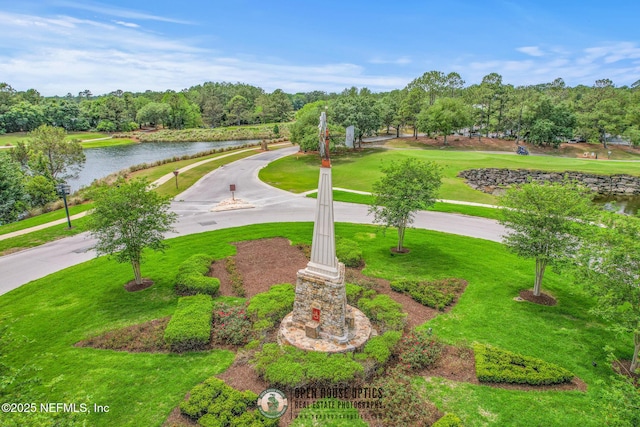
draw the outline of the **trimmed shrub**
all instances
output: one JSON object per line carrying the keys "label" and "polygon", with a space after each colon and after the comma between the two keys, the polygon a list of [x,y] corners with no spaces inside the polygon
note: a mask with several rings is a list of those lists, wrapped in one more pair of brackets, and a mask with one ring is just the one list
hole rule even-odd
{"label": "trimmed shrub", "polygon": [[384,333],[388,330],[400,330],[405,329],[407,314],[402,311],[402,305],[395,301],[387,295],[379,294],[372,298],[363,297],[358,300],[357,305],[360,310],[371,320],[377,324],[379,331]]}
{"label": "trimmed shrub", "polygon": [[475,355],[476,374],[479,381],[484,382],[507,383],[535,385],[546,385],[566,383],[570,382],[574,376],[571,372],[563,368],[536,358],[522,355],[481,344],[474,344],[473,348]]}
{"label": "trimmed shrub", "polygon": [[356,306],[357,302],[362,296],[364,289],[360,286],[349,283],[345,284],[347,302],[349,305]]}
{"label": "trimmed shrub", "polygon": [[180,295],[186,295],[207,294],[213,296],[217,294],[220,286],[220,279],[204,276],[208,273],[212,261],[211,257],[205,254],[197,254],[190,257],[181,264],[180,264],[176,278],[175,290]]}
{"label": "trimmed shrub", "polygon": [[212,377],[197,385],[191,390],[189,399],[180,403],[180,408],[182,413],[192,418],[197,419],[206,413],[209,405],[228,387],[222,380]]}
{"label": "trimmed shrub", "polygon": [[392,355],[395,346],[400,340],[402,336],[402,331],[388,331],[383,334],[371,338],[366,344],[362,354],[368,358],[372,358],[380,365],[386,364]]}
{"label": "trimmed shrub", "polygon": [[218,302],[214,305],[213,314],[213,320],[212,337],[213,341],[221,344],[242,345],[246,344],[252,337],[252,325],[246,312],[246,305],[230,305],[222,302]]}
{"label": "trimmed shrub", "polygon": [[465,280],[454,278],[449,278],[431,281],[419,281],[402,279],[391,282],[390,286],[394,291],[408,294],[416,301],[423,305],[440,310],[443,310],[454,302],[457,295],[467,284]]}
{"label": "trimmed shrub", "polygon": [[276,323],[283,319],[287,314],[293,310],[293,305],[295,297],[295,291],[293,285],[289,284],[279,284],[271,287],[269,291],[255,295],[251,299],[247,308],[247,312],[255,322],[266,319]]}
{"label": "trimmed shrub", "polygon": [[429,366],[435,362],[441,354],[443,347],[442,343],[435,337],[425,331],[414,330],[402,337],[398,346],[398,357],[401,364],[410,369],[415,370],[422,369]]}
{"label": "trimmed shrub", "polygon": [[164,336],[165,343],[169,345],[173,351],[179,352],[193,350],[202,348],[210,341],[213,301],[209,295],[196,295],[179,298],[177,307],[165,331]]}
{"label": "trimmed shrub", "polygon": [[341,238],[336,241],[336,255],[340,262],[342,262],[346,267],[357,268],[364,266],[364,260],[362,256],[362,251],[360,248],[358,243],[352,240]]}
{"label": "trimmed shrub", "polygon": [[457,416],[455,414],[447,413],[432,425],[432,427],[464,427],[461,419]]}
{"label": "trimmed shrub", "polygon": [[283,387],[298,387],[312,383],[316,386],[351,382],[362,377],[365,368],[353,359],[353,353],[341,353],[331,354],[319,352],[307,352],[291,346],[280,347],[278,344],[270,343],[264,345],[261,351],[256,353],[253,362],[258,373],[268,382]]}
{"label": "trimmed shrub", "polygon": [[180,403],[180,409],[182,413],[197,421],[202,427],[219,427],[250,426],[254,427],[269,426],[277,426],[278,420],[264,418],[256,409],[258,395],[248,390],[241,393],[226,384],[220,379],[212,377],[190,390],[190,398]]}

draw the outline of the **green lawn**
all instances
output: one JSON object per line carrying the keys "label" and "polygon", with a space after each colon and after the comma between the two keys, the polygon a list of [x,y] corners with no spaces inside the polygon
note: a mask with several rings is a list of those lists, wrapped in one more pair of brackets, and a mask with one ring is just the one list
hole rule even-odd
{"label": "green lawn", "polygon": [[[427,210],[431,211],[462,214],[464,215],[475,216],[493,219],[500,219],[501,217],[499,209],[480,206],[473,206],[450,203],[442,202],[436,202],[432,207]],[[373,200],[373,196],[366,194],[362,194],[338,190],[334,190],[333,195],[334,201],[363,204],[370,205]],[[312,198],[317,198],[317,191],[306,196]]]}
{"label": "green lawn", "polygon": [[[15,344],[0,350],[5,364],[16,367],[26,364],[39,370],[22,372],[22,381],[37,378],[30,395],[8,395],[5,400],[24,400],[39,393],[51,402],[85,401],[110,406],[110,413],[81,415],[91,426],[160,426],[170,412],[193,386],[228,367],[234,356],[229,350],[186,354],[132,354],[73,347],[75,342],[106,331],[171,315],[178,301],[171,288],[177,266],[192,254],[205,253],[219,259],[235,253],[229,242],[283,235],[294,243],[311,241],[312,223],[287,223],[258,225],[198,234],[168,240],[170,246],[165,253],[150,253],[142,267],[143,276],[152,278],[157,284],[138,293],[126,293],[121,286],[133,277],[131,267],[103,257],[72,267],[25,285],[0,297],[0,328],[8,328],[7,335],[15,336]],[[587,313],[594,302],[564,276],[548,271],[542,289],[558,298],[558,306],[548,307],[513,301],[518,291],[533,286],[534,262],[523,261],[508,253],[501,244],[422,230],[408,230],[405,243],[411,253],[393,257],[388,248],[395,245],[395,232],[383,234],[379,228],[364,225],[336,224],[336,234],[360,242],[367,265],[364,274],[391,279],[460,277],[470,283],[454,309],[425,324],[446,342],[462,344],[478,341],[555,363],[572,371],[588,384],[588,392],[535,391],[521,392],[440,380],[416,378],[443,412],[455,412],[467,425],[574,426],[603,426],[602,415],[594,411],[596,380],[606,380],[612,372],[605,360],[604,346],[610,344],[619,357],[631,358],[632,336],[616,336],[605,330],[603,323]]]}
{"label": "green lawn", "polygon": [[[0,226],[0,235],[32,227],[67,217],[64,208],[62,208],[57,210],[39,215],[16,222],[7,224]],[[89,210],[94,206],[90,203],[85,204],[69,206],[69,213],[71,216]]]}
{"label": "green lawn", "polygon": [[[409,157],[416,157],[422,160],[433,161],[443,167],[443,182],[438,198],[493,204],[497,203],[495,197],[470,188],[456,175],[462,170],[473,168],[489,168],[536,169],[554,171],[579,171],[597,174],[614,174],[621,173],[640,175],[640,163],[628,161],[595,161],[571,158],[544,156],[518,156],[514,154],[495,154],[472,152],[436,150],[392,150],[366,149],[360,152],[344,154],[332,159],[333,171],[333,186],[363,191],[371,191],[371,184],[381,176],[380,168],[384,163]],[[319,162],[317,155],[305,155],[299,154],[276,161],[260,171],[260,179],[281,189],[294,192],[303,192],[317,188],[317,170]]]}
{"label": "green lawn", "polygon": [[[106,138],[111,136],[107,133],[97,132],[68,132],[65,138],[67,140],[76,139],[81,141],[102,138]],[[16,142],[21,141],[28,141],[30,138],[26,132],[18,132],[16,133],[11,133],[3,135],[0,135],[0,145],[6,145],[8,144],[15,145]]]}
{"label": "green lawn", "polygon": [[83,217],[71,220],[72,228],[68,230],[68,225],[66,221],[62,224],[56,225],[21,235],[2,240],[0,240],[0,256],[21,250],[34,247],[56,240],[78,234],[87,230],[87,217]]}
{"label": "green lawn", "polygon": [[138,143],[132,139],[124,138],[111,138],[111,139],[82,142],[81,143],[82,147],[86,149],[89,148],[99,148],[111,146],[124,145],[128,145]]}

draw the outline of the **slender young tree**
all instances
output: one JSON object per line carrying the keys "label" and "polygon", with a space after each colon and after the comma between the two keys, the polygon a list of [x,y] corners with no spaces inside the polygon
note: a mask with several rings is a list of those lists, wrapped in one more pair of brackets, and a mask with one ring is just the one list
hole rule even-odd
{"label": "slender young tree", "polygon": [[441,184],[441,172],[439,166],[432,162],[424,162],[414,158],[409,158],[401,162],[392,162],[386,167],[381,168],[384,175],[381,179],[373,184],[373,193],[374,200],[368,211],[374,214],[374,222],[381,223],[388,227],[396,227],[398,232],[398,242],[396,252],[404,252],[404,242],[405,230],[413,221],[415,213],[420,210],[425,210],[436,202],[436,196]]}
{"label": "slender young tree", "polygon": [[57,182],[62,182],[69,178],[75,178],[84,165],[86,158],[82,148],[78,141],[65,141],[65,137],[66,133],[64,128],[46,125],[43,125],[28,134],[32,139],[28,147],[28,160],[29,168],[36,174],[43,175]]}
{"label": "slender young tree", "polygon": [[169,199],[161,196],[153,191],[148,190],[148,182],[144,179],[138,179],[128,182],[121,180],[113,186],[100,189],[95,196],[95,202],[93,214],[89,218],[89,227],[93,236],[98,239],[96,250],[99,255],[107,254],[113,256],[120,263],[128,262],[132,264],[136,284],[142,284],[140,266],[143,260],[143,252],[146,248],[161,251],[165,248],[164,234],[172,230],[172,225],[176,218],[176,214],[169,211]]}
{"label": "slender young tree", "polygon": [[509,188],[500,199],[502,219],[499,221],[509,229],[503,241],[511,251],[524,258],[534,258],[536,263],[535,270],[534,295],[539,297],[546,266],[560,266],[571,254],[575,254],[588,223],[597,217],[597,208],[592,202],[592,195],[589,190],[573,182],[565,181],[561,183],[539,182],[532,181],[522,185]]}
{"label": "slender young tree", "polygon": [[605,227],[598,227],[594,236],[582,246],[578,256],[580,266],[577,277],[597,298],[597,304],[593,307],[592,312],[606,319],[614,332],[624,334],[632,333],[634,346],[630,369],[632,373],[640,368],[640,218],[616,214],[611,214],[605,222]]}

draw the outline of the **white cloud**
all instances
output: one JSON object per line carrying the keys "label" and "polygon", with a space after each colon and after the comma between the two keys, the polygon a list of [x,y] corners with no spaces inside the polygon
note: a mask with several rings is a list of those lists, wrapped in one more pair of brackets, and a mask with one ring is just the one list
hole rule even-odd
{"label": "white cloud", "polygon": [[131,28],[138,28],[141,27],[137,24],[128,22],[120,21],[112,21],[115,23],[119,25]]}
{"label": "white cloud", "polygon": [[559,77],[563,78],[568,85],[575,85],[579,84],[592,85],[597,79],[609,78],[618,86],[631,84],[640,74],[640,48],[637,43],[627,42],[621,42],[595,46],[572,51],[564,47],[555,47],[547,51],[544,56],[535,56],[521,60],[498,60],[494,59],[469,61],[456,63],[455,68],[465,79],[469,83],[479,83],[486,74],[496,72],[503,76],[503,82],[515,85],[526,85],[550,82]]}
{"label": "white cloud", "polygon": [[516,49],[518,51],[534,57],[540,57],[545,55],[543,51],[537,46],[526,46],[524,47],[520,47]]}
{"label": "white cloud", "polygon": [[402,65],[406,65],[412,63],[412,60],[408,57],[404,56],[399,58],[391,59],[384,59],[380,57],[375,57],[370,60],[369,59],[369,63],[376,64],[383,64]]}
{"label": "white cloud", "polygon": [[[458,61],[449,57],[435,58],[425,69],[425,63],[414,63],[410,57],[382,53],[360,65],[337,59],[300,63],[292,56],[273,56],[271,51],[255,57],[242,52],[225,51],[224,40],[207,39],[208,47],[204,49],[202,40],[186,39],[148,31],[132,21],[147,19],[163,20],[159,17],[98,6],[100,10],[118,18],[103,21],[65,16],[40,16],[0,12],[0,80],[8,83],[18,90],[35,88],[45,95],[62,95],[88,89],[97,95],[118,89],[136,91],[152,90],[156,91],[179,90],[208,81],[247,82],[269,91],[279,88],[289,92],[321,90],[338,92],[350,86],[367,87],[377,92],[403,88],[408,82],[428,69],[442,69],[446,71],[457,71],[468,84],[479,83],[485,75],[495,71],[503,76],[503,82],[518,85],[550,82],[560,76],[570,85],[591,84],[600,78],[611,78],[616,85],[631,84],[640,76],[640,48],[637,43],[621,42],[570,50],[564,46],[537,47],[526,46],[516,49],[529,56],[514,55],[517,59],[489,56],[482,59],[463,51]],[[366,67],[374,63],[380,74],[372,76]]]}
{"label": "white cloud", "polygon": [[106,5],[98,3],[66,1],[61,1],[58,5],[76,9],[89,11],[111,16],[130,19],[147,20],[183,24],[188,25],[193,23],[187,21],[174,19],[162,16],[154,15],[116,7],[111,5]]}
{"label": "white cloud", "polygon": [[317,90],[338,91],[351,86],[366,86],[374,90],[389,90],[404,86],[407,79],[394,76],[368,76],[363,67],[348,63],[331,62],[302,65],[293,65],[280,58],[257,58],[240,54],[226,55],[212,49],[205,49],[194,45],[193,41],[166,37],[145,31],[124,21],[99,22],[92,20],[82,20],[66,16],[51,18],[4,13],[0,12],[0,72],[1,78],[19,91],[34,87],[46,96],[73,93],[89,89],[95,94],[107,93],[117,89],[136,91],[152,90],[161,91],[169,89],[178,90],[208,81],[238,81],[256,85],[268,91],[278,88],[291,92]]}

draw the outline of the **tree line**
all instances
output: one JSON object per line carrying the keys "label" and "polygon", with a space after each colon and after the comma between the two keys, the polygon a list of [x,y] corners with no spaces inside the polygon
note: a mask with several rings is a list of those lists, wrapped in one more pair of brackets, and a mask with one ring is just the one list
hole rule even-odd
{"label": "tree line", "polygon": [[64,127],[68,132],[93,129],[110,132],[135,130],[141,126],[160,126],[175,129],[225,126],[289,121],[295,117],[298,124],[291,138],[305,149],[312,149],[309,133],[311,121],[316,126],[320,110],[326,110],[329,122],[339,134],[347,126],[354,125],[358,141],[385,128],[388,134],[393,129],[399,137],[402,128],[411,130],[415,137],[420,132],[445,136],[465,128],[470,135],[504,137],[539,145],[557,146],[570,139],[607,144],[608,138],[618,136],[640,146],[640,80],[629,86],[616,87],[610,79],[599,79],[592,86],[580,85],[570,88],[560,77],[549,83],[521,86],[504,83],[501,74],[491,73],[483,77],[481,83],[469,85],[456,72],[428,71],[413,80],[403,88],[377,94],[366,88],[349,88],[340,93],[312,92],[288,94],[279,89],[269,93],[258,87],[242,83],[208,82],[179,91],[132,93],[119,90],[95,98],[89,90],[60,97],[42,97],[34,88],[20,93],[6,83],[0,83],[0,132],[29,132],[43,124]]}
{"label": "tree line", "polygon": [[159,126],[174,129],[223,126],[291,121],[295,105],[301,106],[307,102],[325,94],[316,93],[289,95],[278,89],[269,94],[257,87],[245,84],[217,83],[208,82],[179,92],[172,91],[135,93],[118,90],[105,95],[94,96],[90,90],[80,91],[76,97],[70,93],[63,97],[44,97],[34,88],[20,93],[6,83],[0,83],[0,133],[29,132],[44,124],[63,128],[67,131],[78,131],[95,130],[107,132],[121,132],[132,131],[144,126]]}

